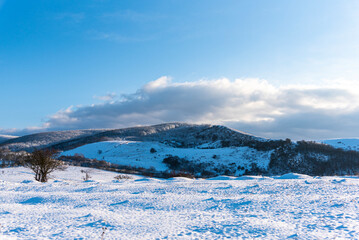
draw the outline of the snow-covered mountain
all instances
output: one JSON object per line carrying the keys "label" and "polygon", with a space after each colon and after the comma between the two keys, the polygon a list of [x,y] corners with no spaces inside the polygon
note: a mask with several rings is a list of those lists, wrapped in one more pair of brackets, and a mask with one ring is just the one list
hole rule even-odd
{"label": "snow-covered mountain", "polygon": [[21,137],[1,143],[0,146],[6,146],[15,151],[25,150],[26,151],[31,151],[35,148],[42,148],[49,147],[61,150],[69,150],[86,144],[104,141],[119,140],[142,141],[150,141],[165,142],[170,145],[178,147],[194,147],[202,144],[220,140],[226,141],[228,145],[235,145],[242,142],[259,141],[266,141],[264,139],[257,137],[232,129],[223,126],[202,124],[169,123],[150,126],[117,129],[79,130],[47,132],[29,135]]}

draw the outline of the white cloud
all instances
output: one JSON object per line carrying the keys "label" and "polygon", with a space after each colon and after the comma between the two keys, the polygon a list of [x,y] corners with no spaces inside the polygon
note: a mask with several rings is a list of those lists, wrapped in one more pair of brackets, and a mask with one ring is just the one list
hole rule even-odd
{"label": "white cloud", "polygon": [[117,94],[116,93],[107,93],[107,94],[102,96],[98,96],[96,95],[92,97],[95,99],[97,99],[103,101],[111,101],[115,99],[113,98],[117,97]]}
{"label": "white cloud", "polygon": [[356,83],[350,83],[334,81],[319,86],[313,85],[302,85],[274,86],[265,80],[257,79],[238,79],[231,81],[225,78],[214,80],[201,80],[193,82],[172,82],[170,78],[165,76],[146,84],[135,93],[121,96],[119,100],[114,100],[88,106],[70,107],[55,114],[49,118],[44,127],[48,130],[90,128],[116,128],[176,121],[185,122],[223,124],[261,136],[276,138],[312,139],[359,136],[359,94]]}

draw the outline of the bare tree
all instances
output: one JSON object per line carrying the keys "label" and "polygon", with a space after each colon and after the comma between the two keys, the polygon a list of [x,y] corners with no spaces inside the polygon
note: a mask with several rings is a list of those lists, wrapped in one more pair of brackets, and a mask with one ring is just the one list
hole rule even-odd
{"label": "bare tree", "polygon": [[85,174],[85,176],[81,178],[85,181],[91,180],[90,179],[92,178],[90,174],[91,170],[81,170],[82,171],[80,172]]}
{"label": "bare tree", "polygon": [[4,167],[2,168],[6,167],[7,153],[6,149],[2,148],[0,148],[0,155],[1,167]]}
{"label": "bare tree", "polygon": [[50,173],[51,173],[56,170],[64,170],[65,168],[63,162],[55,159],[56,152],[52,150],[44,149],[46,150],[36,150],[29,154],[25,160],[24,162],[24,166],[29,168],[34,171],[35,175],[35,180],[42,182],[47,182]]}

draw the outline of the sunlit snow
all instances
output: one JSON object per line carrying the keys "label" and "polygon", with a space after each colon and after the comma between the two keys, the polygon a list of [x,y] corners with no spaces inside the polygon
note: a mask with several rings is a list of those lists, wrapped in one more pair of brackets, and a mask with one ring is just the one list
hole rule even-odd
{"label": "sunlit snow", "polygon": [[[170,155],[177,156],[196,162],[210,162],[214,164],[219,164],[228,165],[234,162],[237,166],[248,167],[251,163],[255,163],[262,168],[267,168],[270,161],[270,156],[273,151],[258,151],[252,148],[246,147],[240,147],[218,148],[211,149],[211,147],[218,147],[219,143],[215,142],[211,144],[207,144],[207,143],[195,148],[180,148],[172,147],[162,143],[154,142],[119,141],[118,141],[108,141],[89,144],[62,153],[62,155],[67,155],[72,156],[76,154],[81,154],[88,158],[107,161],[116,164],[147,168],[154,167],[156,170],[163,171],[168,169],[166,165],[162,163],[163,159]],[[150,152],[151,147],[155,149],[155,153]]]}
{"label": "sunlit snow", "polygon": [[[233,177],[222,176],[211,179],[196,180],[181,178],[163,180],[136,176],[127,180],[115,180],[116,173],[70,166],[66,171],[55,172],[52,179],[47,183],[40,183],[33,180],[33,175],[27,168],[4,168],[0,172],[0,239],[100,239],[105,227],[104,239],[221,239],[225,238],[240,239],[260,238],[265,239],[326,239],[344,238],[355,239],[359,234],[359,177],[310,177],[305,175],[291,174],[274,177],[251,176]],[[88,181],[83,181],[84,173],[80,170],[89,170],[92,178]]]}

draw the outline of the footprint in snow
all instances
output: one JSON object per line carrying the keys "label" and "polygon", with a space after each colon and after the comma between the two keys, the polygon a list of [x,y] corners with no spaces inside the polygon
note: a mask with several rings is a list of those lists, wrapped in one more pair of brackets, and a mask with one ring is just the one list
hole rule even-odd
{"label": "footprint in snow", "polygon": [[34,182],[31,180],[24,180],[20,183],[25,183],[25,184]]}
{"label": "footprint in snow", "polygon": [[340,229],[338,230],[343,229],[348,228],[343,225],[340,226],[336,227],[336,229]]}
{"label": "footprint in snow", "polygon": [[2,211],[4,212],[0,212],[0,215],[4,215],[11,214],[11,213],[7,211]]}
{"label": "footprint in snow", "polygon": [[110,206],[115,206],[125,204],[130,202],[127,200],[124,201],[110,204]]}
{"label": "footprint in snow", "polygon": [[76,218],[76,219],[80,219],[85,218],[93,217],[93,216],[90,212],[89,214],[82,216]]}
{"label": "footprint in snow", "polygon": [[346,179],[343,179],[339,180],[336,179],[332,180],[332,183],[341,183],[346,182]]}
{"label": "footprint in snow", "polygon": [[137,194],[135,195],[139,194],[144,193],[144,191],[137,191],[139,192],[134,192],[130,194]]}
{"label": "footprint in snow", "polygon": [[34,198],[30,198],[24,201],[20,202],[22,204],[28,204],[32,205],[37,204],[45,203],[45,199],[40,197],[32,197]]}
{"label": "footprint in snow", "polygon": [[345,205],[342,203],[340,204],[335,204],[330,207],[343,207]]}
{"label": "footprint in snow", "polygon": [[295,238],[293,239],[298,239],[299,235],[298,237],[298,234],[294,234],[287,237],[289,239]]}
{"label": "footprint in snow", "polygon": [[233,188],[230,184],[229,186],[223,187],[218,187],[214,189],[218,190],[224,190]]}
{"label": "footprint in snow", "polygon": [[201,201],[214,201],[215,200],[212,196],[211,198],[203,200]]}
{"label": "footprint in snow", "polygon": [[18,233],[26,231],[26,229],[21,227],[19,227],[9,230],[9,232],[16,233]]}

